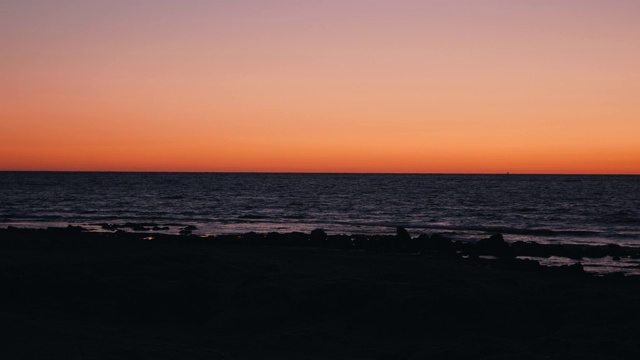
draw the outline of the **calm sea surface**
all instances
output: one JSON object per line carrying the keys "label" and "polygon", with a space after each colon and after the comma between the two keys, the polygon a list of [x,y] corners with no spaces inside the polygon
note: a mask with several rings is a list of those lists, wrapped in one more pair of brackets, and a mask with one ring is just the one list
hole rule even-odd
{"label": "calm sea surface", "polygon": [[169,227],[168,233],[176,233],[185,225],[196,225],[196,234],[214,234],[280,231],[309,231],[316,228],[323,228],[329,233],[392,234],[397,226],[404,226],[414,235],[421,233],[442,233],[458,240],[476,240],[494,232],[503,232],[507,241],[530,240],[545,243],[582,243],[591,244],[614,243],[640,247],[640,176],[478,175],[297,174],[175,173],[84,173],[62,172],[0,172],[0,226],[38,227],[76,225],[98,230],[101,223],[152,223]]}

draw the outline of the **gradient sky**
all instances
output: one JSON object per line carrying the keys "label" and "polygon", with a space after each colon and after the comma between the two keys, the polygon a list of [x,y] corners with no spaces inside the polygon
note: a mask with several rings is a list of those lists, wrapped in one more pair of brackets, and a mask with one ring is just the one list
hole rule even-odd
{"label": "gradient sky", "polygon": [[134,1],[3,0],[0,4],[0,170],[255,171],[472,173],[640,173],[640,0],[439,0],[428,1],[374,0]]}

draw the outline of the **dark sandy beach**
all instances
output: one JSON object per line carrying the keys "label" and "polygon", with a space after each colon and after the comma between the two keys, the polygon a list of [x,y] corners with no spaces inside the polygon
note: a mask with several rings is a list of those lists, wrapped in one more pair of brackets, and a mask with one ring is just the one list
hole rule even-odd
{"label": "dark sandy beach", "polygon": [[[601,277],[583,272],[579,266],[552,269],[512,258],[514,247],[502,248],[499,240],[487,241],[464,258],[448,249],[448,242],[423,238],[421,244],[399,236],[374,239],[360,239],[360,248],[342,246],[338,237],[328,238],[323,234],[249,235],[208,238],[154,235],[153,241],[144,239],[149,235],[122,232],[92,233],[71,229],[44,230],[4,229],[0,231],[0,318],[2,322],[0,358],[9,359],[455,359],[640,359],[640,278],[617,275]],[[485,260],[476,256],[498,251],[496,260]],[[618,249],[584,249],[580,252],[622,252]]]}

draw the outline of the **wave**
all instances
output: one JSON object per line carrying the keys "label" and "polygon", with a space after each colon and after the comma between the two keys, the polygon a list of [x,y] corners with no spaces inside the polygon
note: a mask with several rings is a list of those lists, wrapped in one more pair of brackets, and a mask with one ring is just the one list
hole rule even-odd
{"label": "wave", "polygon": [[419,231],[425,232],[456,233],[465,236],[481,233],[489,234],[496,233],[533,237],[559,237],[586,238],[593,237],[628,239],[640,239],[640,230],[634,229],[627,229],[623,232],[610,229],[594,230],[585,230],[519,227],[496,225],[471,225],[429,224],[412,222],[382,221],[375,219],[340,220],[333,218],[309,217],[299,214],[292,214],[273,216],[255,213],[243,214],[232,217],[220,217],[215,214],[191,211],[174,214],[156,211],[132,213],[119,211],[114,213],[104,212],[99,214],[94,212],[79,213],[29,214],[5,213],[0,215],[0,222],[18,221],[41,222],[56,221],[65,221],[71,223],[98,223],[107,222],[111,223],[140,222],[191,222],[215,224],[258,224],[278,226],[306,226],[310,228],[322,228],[329,231],[379,233],[393,232],[397,226],[404,227],[414,232]]}
{"label": "wave", "polygon": [[159,199],[166,200],[181,200],[187,198],[183,195],[170,195],[168,196],[160,196]]}
{"label": "wave", "polygon": [[334,233],[393,234],[396,226],[406,227],[411,233],[446,233],[462,240],[478,238],[490,233],[512,234],[511,239],[590,242],[609,238],[640,242],[640,206],[637,201],[640,177],[605,177],[521,176],[505,178],[495,176],[437,175],[352,175],[308,174],[304,175],[270,174],[198,174],[0,173],[0,223],[17,222],[66,222],[72,224],[144,222],[185,222],[202,224],[213,232],[231,229],[255,230],[321,228]]}
{"label": "wave", "polygon": [[578,237],[597,236],[602,233],[598,231],[586,230],[557,230],[533,228],[520,228],[496,226],[479,226],[475,227],[462,228],[459,230],[469,230],[500,233],[506,234],[523,235],[546,236],[574,236]]}
{"label": "wave", "polygon": [[614,225],[636,225],[640,224],[640,216],[637,212],[624,210],[617,211],[617,212],[606,214],[596,220],[600,223]]}
{"label": "wave", "polygon": [[[588,230],[555,230],[543,228],[523,228],[503,226],[487,226],[443,225],[422,224],[408,223],[376,222],[335,222],[341,225],[365,227],[383,227],[394,228],[398,226],[404,227],[410,229],[416,229],[433,230],[455,232],[474,232],[495,233],[518,235],[540,236],[555,237],[557,236],[590,237],[600,236],[604,234],[600,231]],[[624,237],[624,234],[605,234],[612,236],[619,236]],[[630,237],[636,236],[634,235],[627,235]]]}
{"label": "wave", "polygon": [[257,219],[255,220],[262,219],[267,219],[268,217],[264,215],[254,214],[246,214],[238,216],[239,219],[250,219],[248,220]]}

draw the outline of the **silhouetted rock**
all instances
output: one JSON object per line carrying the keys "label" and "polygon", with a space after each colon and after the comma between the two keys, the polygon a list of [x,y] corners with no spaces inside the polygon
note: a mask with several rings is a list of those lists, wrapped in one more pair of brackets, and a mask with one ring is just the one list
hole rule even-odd
{"label": "silhouetted rock", "polygon": [[86,229],[80,226],[67,225],[66,230],[75,232],[79,232],[86,231]]}
{"label": "silhouetted rock", "polygon": [[133,231],[147,231],[151,230],[149,228],[144,226],[140,224],[136,224],[131,227]]}
{"label": "silhouetted rock", "polygon": [[196,229],[198,228],[192,225],[188,225],[184,227],[183,227],[179,233],[181,235],[191,235],[194,230],[198,230]]}
{"label": "silhouetted rock", "polygon": [[513,253],[501,234],[499,233],[493,235],[486,239],[482,239],[475,244],[475,252],[480,255],[489,255],[501,257],[509,257],[513,256]]}
{"label": "silhouetted rock", "polygon": [[616,256],[618,257],[626,255],[626,250],[625,252],[624,248],[619,245],[615,244],[607,244],[606,247],[608,251],[608,255],[612,256]]}
{"label": "silhouetted rock", "polygon": [[536,257],[547,258],[553,255],[551,251],[549,246],[542,245],[536,242],[528,242],[518,241],[511,244],[511,249],[515,256],[529,256]]}
{"label": "silhouetted rock", "polygon": [[495,247],[501,247],[505,245],[506,243],[501,233],[497,233],[497,234],[492,235],[487,239],[480,240],[479,244],[484,244],[488,246]]}
{"label": "silhouetted rock", "polygon": [[424,251],[427,249],[428,243],[430,240],[430,236],[426,234],[422,233],[416,239],[419,249],[419,251],[423,252]]}
{"label": "silhouetted rock", "polygon": [[327,235],[324,230],[320,229],[313,229],[315,230],[311,231],[310,237],[310,241],[313,246],[318,246],[316,247],[324,246],[327,239]]}
{"label": "silhouetted rock", "polygon": [[410,235],[406,229],[402,227],[396,227],[396,240],[393,246],[394,250],[403,252],[411,250],[411,240],[412,240]]}
{"label": "silhouetted rock", "polygon": [[583,247],[560,244],[555,244],[553,245],[549,245],[545,247],[550,256],[557,256],[569,258],[575,260],[580,260],[584,257],[590,257],[584,251]]}
{"label": "silhouetted rock", "polygon": [[455,246],[451,239],[440,234],[434,234],[430,237],[425,234],[421,234],[418,239],[420,241],[421,247],[424,251],[432,253],[436,253],[442,255],[454,255],[456,252]]}
{"label": "silhouetted rock", "polygon": [[271,245],[282,246],[305,246],[308,239],[308,235],[300,232],[282,233],[275,232],[271,232],[266,235],[265,240],[265,244]]}
{"label": "silhouetted rock", "polygon": [[583,266],[580,262],[570,265],[565,265],[546,268],[550,271],[558,271],[566,274],[577,275],[585,275],[586,273]]}
{"label": "silhouetted rock", "polygon": [[378,251],[397,251],[397,236],[381,235],[374,235],[369,237],[369,240],[367,245],[369,250]]}
{"label": "silhouetted rock", "polygon": [[603,277],[609,281],[620,281],[625,279],[625,277],[624,273],[620,272],[611,272],[613,273],[604,274]]}
{"label": "silhouetted rock", "polygon": [[[640,277],[618,275],[588,276],[580,264],[552,268],[539,265],[536,261],[505,258],[469,261],[433,256],[427,257],[354,251],[329,251],[310,248],[271,248],[264,246],[266,234],[225,235],[203,238],[155,233],[153,241],[144,241],[145,233],[76,232],[61,228],[46,230],[0,228],[0,277],[3,289],[0,302],[6,322],[2,354],[8,359],[93,358],[180,358],[289,359],[311,354],[318,358],[329,358],[337,352],[346,359],[640,359],[637,337],[639,328]],[[398,240],[396,236],[332,235],[325,238],[330,247],[349,242],[384,251]],[[442,249],[466,249],[465,245],[443,237],[422,235],[417,238],[435,254]],[[274,244],[309,244],[309,233],[270,234]],[[523,243],[513,247],[519,251],[570,252],[587,246],[563,247]],[[627,257],[638,250],[603,248],[607,252],[624,250]]]}
{"label": "silhouetted rock", "polygon": [[573,272],[584,273],[584,269],[583,265],[579,262],[569,266],[569,270],[570,268]]}
{"label": "silhouetted rock", "polygon": [[529,259],[519,259],[507,257],[508,258],[502,258],[494,260],[489,260],[496,263],[494,264],[499,267],[504,268],[515,270],[534,271],[538,271],[542,268],[538,261]]}
{"label": "silhouetted rock", "polygon": [[352,242],[355,248],[360,249],[368,249],[369,247],[369,239],[367,236],[363,235],[355,235],[353,236],[353,240]]}
{"label": "silhouetted rock", "polygon": [[114,224],[110,224],[104,223],[99,225],[101,226],[101,228],[105,230],[114,231],[118,229],[118,226]]}
{"label": "silhouetted rock", "polygon": [[411,240],[411,237],[407,230],[403,227],[396,227],[396,236],[399,240],[403,241],[407,241]]}
{"label": "silhouetted rock", "polygon": [[233,235],[229,234],[222,235],[218,235],[213,238],[216,243],[233,244],[239,244],[246,243],[242,240],[246,239],[250,239],[250,241],[256,241],[254,242],[249,242],[249,243],[258,245],[263,244],[263,241],[259,241],[264,239],[264,235],[257,236],[254,238],[252,238],[246,234],[242,236]]}
{"label": "silhouetted rock", "polygon": [[281,239],[283,235],[277,232],[268,232],[265,238],[265,244],[273,245],[277,245],[283,242],[282,241]]}
{"label": "silhouetted rock", "polygon": [[327,237],[326,241],[328,248],[340,249],[344,249],[346,250],[355,248],[352,241],[350,236],[344,235],[332,235]]}
{"label": "silhouetted rock", "polygon": [[286,245],[295,246],[304,246],[308,245],[309,235],[302,232],[293,232],[286,234]]}
{"label": "silhouetted rock", "polygon": [[[257,245],[258,244],[262,244],[264,243],[265,235],[263,234],[259,234],[255,232],[244,233],[238,240],[232,240],[235,242],[239,241],[244,243]],[[219,238],[220,236],[216,237]]]}

